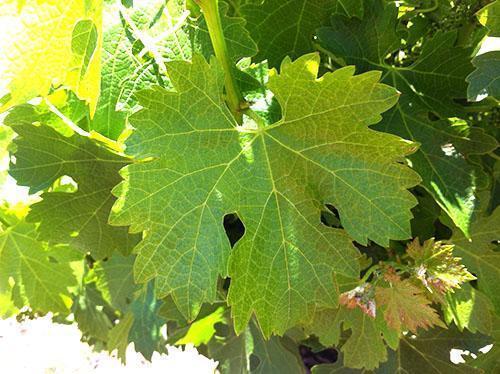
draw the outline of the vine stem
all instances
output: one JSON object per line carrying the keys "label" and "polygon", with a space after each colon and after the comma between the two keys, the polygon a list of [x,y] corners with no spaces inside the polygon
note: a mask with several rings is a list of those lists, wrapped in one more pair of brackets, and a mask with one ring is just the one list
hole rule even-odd
{"label": "vine stem", "polygon": [[243,119],[241,109],[242,104],[244,100],[241,92],[235,79],[233,66],[228,54],[228,49],[224,36],[218,4],[218,0],[197,0],[198,3],[203,13],[208,29],[210,37],[215,53],[217,59],[224,69],[225,76],[226,101],[229,108],[235,117],[236,121],[241,124]]}

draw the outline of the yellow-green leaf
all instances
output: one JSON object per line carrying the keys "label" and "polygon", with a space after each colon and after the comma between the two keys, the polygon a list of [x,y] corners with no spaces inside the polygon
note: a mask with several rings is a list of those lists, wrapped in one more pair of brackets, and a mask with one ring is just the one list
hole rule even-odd
{"label": "yellow-green leaf", "polygon": [[0,23],[2,30],[0,37],[0,106],[0,113],[15,105],[24,103],[35,97],[47,95],[52,85],[63,85],[69,87],[81,98],[89,102],[92,114],[95,110],[100,88],[100,60],[102,0],[76,0],[72,1],[50,0],[26,0],[21,3],[14,0],[4,0],[0,5]]}

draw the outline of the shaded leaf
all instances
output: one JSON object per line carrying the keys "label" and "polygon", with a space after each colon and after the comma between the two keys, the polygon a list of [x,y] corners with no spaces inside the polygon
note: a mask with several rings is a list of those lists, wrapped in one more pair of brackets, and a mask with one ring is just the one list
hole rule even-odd
{"label": "shaded leaf", "polygon": [[130,161],[124,157],[115,154],[91,139],[77,134],[65,137],[47,125],[38,125],[39,117],[34,106],[21,106],[12,111],[6,119],[6,123],[10,124],[18,135],[14,143],[16,147],[15,162],[10,168],[10,173],[20,185],[29,186],[32,193],[50,187],[59,177],[70,176],[77,183],[77,192],[46,192],[42,194],[43,200],[33,205],[27,220],[31,222],[40,222],[38,229],[40,239],[55,243],[66,243],[85,252],[90,252],[97,260],[109,256],[116,250],[126,254],[140,237],[127,234],[127,228],[110,226],[107,222],[109,213],[115,199],[110,190],[120,181],[118,170]]}
{"label": "shaded leaf", "polygon": [[476,100],[480,96],[488,95],[497,99],[500,100],[500,51],[491,51],[477,56],[472,60],[473,64],[476,68],[466,79],[469,84],[467,94],[469,100]]}
{"label": "shaded leaf", "polygon": [[419,151],[409,157],[412,166],[421,176],[423,185],[453,220],[467,235],[476,203],[475,193],[483,172],[465,160],[472,147],[473,153],[480,154],[489,152],[497,147],[495,139],[472,127],[464,133],[454,128],[444,119],[433,121],[429,120],[429,113],[445,118],[464,115],[462,107],[455,100],[466,97],[467,85],[464,78],[474,70],[469,58],[473,50],[454,46],[457,36],[455,32],[438,32],[432,37],[424,41],[420,55],[411,65],[402,67],[394,66],[385,60],[387,56],[403,48],[397,31],[398,25],[398,11],[394,4],[378,0],[365,1],[365,16],[363,20],[334,15],[330,27],[321,28],[318,32],[319,41],[330,52],[350,64],[354,64],[363,71],[375,69],[384,71],[384,82],[397,88],[402,94],[398,104],[386,114],[377,129],[393,133],[421,144]]}
{"label": "shaded leaf", "polygon": [[258,62],[267,59],[269,66],[278,68],[285,57],[295,59],[302,55],[313,51],[312,41],[315,29],[327,23],[329,15],[335,10],[335,2],[331,0],[283,0],[278,3],[268,0],[260,4],[248,4],[241,7],[241,12],[247,21],[247,28],[258,46],[258,52],[253,59]]}

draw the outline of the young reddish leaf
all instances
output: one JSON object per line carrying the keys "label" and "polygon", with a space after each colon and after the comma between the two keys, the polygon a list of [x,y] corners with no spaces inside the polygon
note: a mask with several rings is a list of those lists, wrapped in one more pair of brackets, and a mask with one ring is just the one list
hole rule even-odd
{"label": "young reddish leaf", "polygon": [[386,287],[377,286],[375,290],[375,297],[377,304],[382,308],[387,325],[401,332],[407,330],[414,332],[420,327],[426,329],[435,325],[445,327],[436,311],[430,306],[431,302],[426,298],[418,287],[412,284],[410,280],[399,280],[392,282]]}

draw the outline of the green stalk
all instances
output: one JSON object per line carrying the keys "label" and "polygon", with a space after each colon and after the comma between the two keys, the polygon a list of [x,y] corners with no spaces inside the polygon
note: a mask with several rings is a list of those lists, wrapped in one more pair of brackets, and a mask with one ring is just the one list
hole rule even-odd
{"label": "green stalk", "polygon": [[241,124],[242,122],[242,118],[241,105],[244,100],[235,79],[233,66],[228,54],[227,44],[223,34],[223,30],[221,22],[221,18],[219,13],[218,0],[198,0],[198,4],[202,10],[208,29],[210,37],[215,53],[217,59],[224,69],[225,76],[226,101],[229,108],[235,117],[237,122]]}
{"label": "green stalk", "polygon": [[4,226],[6,227],[4,228],[7,228],[11,226],[11,224],[5,219],[1,216],[0,217],[0,224]]}

